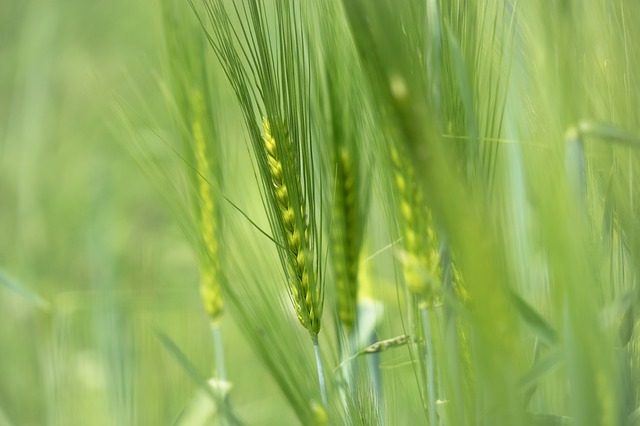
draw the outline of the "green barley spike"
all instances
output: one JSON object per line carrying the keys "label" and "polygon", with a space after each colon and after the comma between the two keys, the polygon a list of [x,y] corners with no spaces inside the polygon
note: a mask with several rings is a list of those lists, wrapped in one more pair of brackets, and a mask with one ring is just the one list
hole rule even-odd
{"label": "green barley spike", "polygon": [[196,166],[199,173],[197,187],[199,198],[199,219],[205,253],[201,254],[200,265],[201,295],[207,312],[214,323],[218,320],[222,312],[223,304],[220,280],[220,263],[218,257],[218,233],[216,207],[209,182],[204,177],[210,175],[211,167],[209,162],[202,122],[204,107],[204,101],[200,92],[196,91],[193,96],[193,106],[194,116],[192,128]]}
{"label": "green barley spike", "polygon": [[432,302],[435,295],[440,278],[440,268],[438,240],[432,223],[431,214],[426,206],[423,194],[419,187],[415,185],[414,172],[409,163],[403,158],[397,148],[392,146],[390,155],[392,164],[394,168],[394,184],[397,191],[404,251],[403,270],[407,287],[411,292]]}
{"label": "green barley spike", "polygon": [[357,204],[358,194],[357,173],[351,153],[346,147],[342,146],[338,150],[336,157],[337,170],[336,199],[333,219],[334,223],[332,231],[334,243],[338,313],[339,318],[348,333],[352,330],[356,319],[357,305],[359,253],[360,253],[361,239],[357,229],[362,225],[358,222],[360,217]]}
{"label": "green barley spike", "polygon": [[[297,185],[295,193],[301,193],[300,181],[296,179],[288,183],[283,172],[283,165],[279,157],[276,141],[272,133],[268,120],[264,118],[263,123],[265,134],[263,138],[267,154],[267,159],[275,197],[278,204],[280,218],[286,234],[289,281],[290,288],[297,316],[302,325],[313,335],[317,335],[320,329],[320,323],[321,309],[318,302],[318,297],[310,287],[310,282],[316,277],[310,277],[312,265],[309,247],[309,227],[303,205],[299,210],[294,208],[289,191],[292,185]],[[301,230],[299,224],[303,224]]]}

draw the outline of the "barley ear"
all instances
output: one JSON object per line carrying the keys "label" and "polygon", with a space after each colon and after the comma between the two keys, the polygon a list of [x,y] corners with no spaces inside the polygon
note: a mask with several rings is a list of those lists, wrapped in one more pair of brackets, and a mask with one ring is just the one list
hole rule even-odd
{"label": "barley ear", "polygon": [[403,270],[406,284],[410,292],[432,303],[439,286],[440,278],[440,259],[437,235],[433,226],[430,210],[426,206],[422,190],[416,183],[415,174],[410,164],[396,146],[391,146],[390,157],[394,172],[394,183],[397,194],[399,217],[404,252],[402,258]]}
{"label": "barley ear", "polygon": [[193,115],[192,132],[196,165],[198,171],[197,182],[197,190],[199,198],[199,223],[201,231],[204,252],[200,256],[200,289],[205,308],[212,321],[217,322],[222,312],[223,304],[222,293],[220,281],[221,271],[218,253],[218,237],[217,210],[211,186],[206,177],[211,175],[211,166],[209,162],[203,127],[204,111],[204,100],[200,91],[194,91],[192,98],[193,106]]}
{"label": "barley ear", "polygon": [[302,193],[300,180],[295,178],[291,179],[289,174],[284,173],[280,153],[289,146],[287,140],[283,141],[284,146],[279,148],[266,117],[263,121],[264,131],[264,142],[272,187],[273,195],[277,203],[278,220],[286,242],[286,260],[290,294],[300,323],[313,335],[317,335],[320,329],[321,309],[320,296],[317,292],[316,279],[310,247],[309,234],[309,225],[304,208],[304,203],[299,200],[295,201],[291,198]]}
{"label": "barley ear", "polygon": [[358,180],[357,169],[351,152],[344,145],[336,149],[335,162],[337,167],[335,204],[332,230],[334,259],[336,274],[336,282],[338,313],[339,318],[348,333],[352,330],[356,320],[357,306],[358,280],[359,257],[362,239],[360,229],[363,225],[358,222],[361,217],[358,204]]}

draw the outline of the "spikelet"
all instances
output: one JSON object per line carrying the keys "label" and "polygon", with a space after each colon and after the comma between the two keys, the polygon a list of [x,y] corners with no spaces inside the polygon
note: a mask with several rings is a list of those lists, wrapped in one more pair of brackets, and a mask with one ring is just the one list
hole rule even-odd
{"label": "spikelet", "polygon": [[359,256],[361,243],[361,239],[358,229],[362,226],[358,222],[360,215],[356,204],[358,195],[357,174],[351,154],[347,148],[343,146],[338,149],[336,157],[337,173],[336,193],[332,232],[334,261],[336,273],[336,282],[338,313],[339,318],[348,333],[352,330],[356,319],[357,307]]}
{"label": "spikelet", "polygon": [[457,298],[461,301],[466,304],[470,302],[470,297],[465,285],[464,277],[462,273],[458,267],[455,261],[451,262],[452,274],[452,284],[454,293]]}
{"label": "spikelet", "polygon": [[432,223],[431,214],[427,207],[421,190],[415,183],[414,172],[408,161],[403,158],[397,148],[392,145],[391,150],[391,159],[394,169],[394,184],[398,195],[401,229],[404,251],[403,262],[403,271],[408,289],[414,294],[424,298],[428,302],[432,302],[440,282],[440,259],[437,236]]}
{"label": "spikelet", "polygon": [[[288,271],[289,287],[297,316],[301,324],[314,336],[319,332],[322,307],[320,297],[316,292],[315,275],[309,239],[309,224],[304,209],[304,203],[293,203],[292,194],[302,194],[300,179],[287,179],[283,169],[283,164],[279,157],[278,148],[267,118],[262,121],[265,134],[263,138],[266,152],[273,194],[278,206],[278,218],[284,233],[283,239],[286,243],[286,256]],[[288,148],[287,141],[283,147]],[[294,207],[300,205],[299,209]]]}
{"label": "spikelet", "polygon": [[200,174],[196,177],[199,200],[199,223],[202,236],[204,253],[200,255],[200,292],[207,312],[213,322],[218,321],[222,312],[223,302],[220,281],[221,272],[218,254],[218,246],[217,209],[211,190],[210,185],[204,177],[211,175],[211,166],[209,162],[202,121],[204,114],[204,103],[201,92],[197,91],[193,93],[193,118],[192,130],[196,167]]}

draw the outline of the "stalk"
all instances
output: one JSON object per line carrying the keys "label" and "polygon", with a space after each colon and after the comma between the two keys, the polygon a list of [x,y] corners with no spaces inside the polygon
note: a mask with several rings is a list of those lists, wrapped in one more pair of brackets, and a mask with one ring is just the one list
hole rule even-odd
{"label": "stalk", "polygon": [[421,304],[419,308],[421,317],[422,328],[423,336],[425,340],[425,359],[426,371],[427,397],[429,424],[433,426],[437,425],[436,398],[435,365],[434,358],[434,344],[431,325],[429,308],[425,304]]}
{"label": "stalk", "polygon": [[314,349],[320,390],[321,397],[324,408],[326,409],[328,405],[328,400],[327,391],[324,373],[324,369],[321,357],[321,353],[317,334],[312,337]]}
{"label": "stalk", "polygon": [[340,368],[336,374],[339,395],[346,410],[349,406],[347,398],[348,393],[352,392],[352,379],[351,381],[352,370],[350,365],[352,349],[351,334],[347,332],[345,327],[341,324],[337,324],[338,348],[340,364]]}
{"label": "stalk", "polygon": [[[213,340],[215,357],[216,373],[217,377],[220,382],[226,382],[226,373],[224,355],[223,345],[222,341],[221,330],[218,324],[212,324],[211,329]],[[226,400],[226,392],[224,392],[223,395]]]}
{"label": "stalk", "polygon": [[[379,425],[385,425],[382,399],[382,385],[379,365],[380,361],[380,355],[377,353],[373,353],[369,360],[369,368],[374,389],[375,395],[375,402],[379,417]],[[370,334],[369,344],[375,344],[378,340],[375,330]]]}
{"label": "stalk", "polygon": [[231,419],[231,408],[228,395],[228,389],[226,386],[226,373],[223,347],[221,331],[220,327],[218,323],[212,323],[211,330],[213,341],[216,370],[215,375],[217,382],[217,388],[215,390],[219,397],[224,408],[222,415],[222,424],[226,426],[232,424]]}

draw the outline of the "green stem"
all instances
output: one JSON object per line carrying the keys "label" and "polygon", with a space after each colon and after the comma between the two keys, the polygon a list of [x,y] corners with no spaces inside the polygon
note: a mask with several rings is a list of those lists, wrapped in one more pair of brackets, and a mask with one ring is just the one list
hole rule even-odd
{"label": "green stem", "polygon": [[215,356],[216,372],[217,379],[222,383],[226,382],[226,375],[224,355],[222,339],[221,332],[219,325],[213,324],[211,328],[213,340]]}
{"label": "green stem", "polygon": [[338,386],[338,391],[345,410],[349,410],[349,404],[347,400],[347,394],[351,392],[351,358],[352,352],[350,340],[350,335],[347,333],[346,328],[339,324],[337,324],[338,346],[338,351],[340,355],[340,367],[336,373],[336,383]]}
{"label": "green stem", "polygon": [[324,371],[318,339],[318,335],[314,335],[312,339],[314,347],[315,356],[319,382],[321,396],[322,402],[324,407],[327,408],[328,404],[328,400],[327,393]]}
{"label": "green stem", "polygon": [[229,403],[228,394],[228,390],[226,387],[226,371],[225,367],[224,354],[221,330],[217,323],[212,323],[211,328],[214,350],[216,370],[215,377],[218,383],[216,391],[217,392],[223,406],[222,421],[223,426],[232,424],[231,419],[232,417],[230,412],[231,408]]}
{"label": "green stem", "polygon": [[[375,404],[379,418],[379,425],[383,426],[385,425],[382,398],[382,392],[380,368],[380,353],[374,353],[372,357],[369,358],[369,366],[375,393]],[[369,339],[369,343],[373,344],[379,341],[374,330]]]}
{"label": "green stem", "polygon": [[429,424],[432,426],[437,426],[436,397],[435,368],[434,355],[434,348],[431,324],[429,312],[427,307],[423,305],[420,308],[422,326],[425,342],[425,355],[427,390]]}

